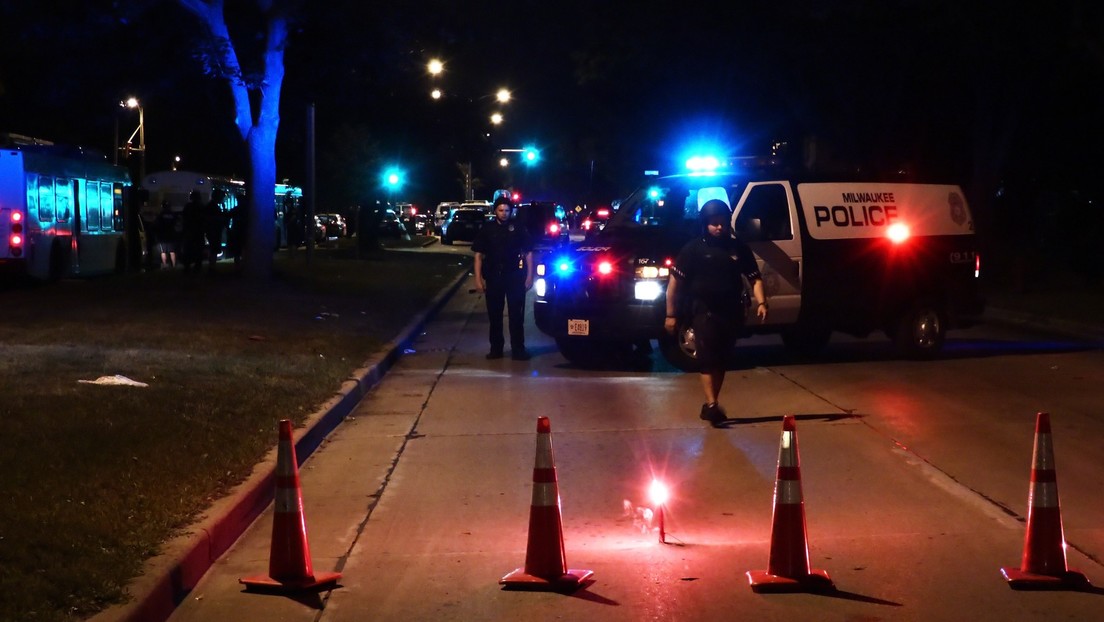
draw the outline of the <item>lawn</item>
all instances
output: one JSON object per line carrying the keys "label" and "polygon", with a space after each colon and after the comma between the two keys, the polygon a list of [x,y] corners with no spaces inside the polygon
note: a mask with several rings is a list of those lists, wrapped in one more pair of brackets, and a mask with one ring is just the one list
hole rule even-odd
{"label": "lawn", "polygon": [[[33,286],[2,286],[4,320],[0,326],[0,414],[4,422],[0,444],[0,587],[0,620],[68,620],[84,618],[124,598],[123,587],[161,546],[214,500],[242,481],[275,442],[276,421],[287,418],[299,423],[339,389],[342,381],[389,341],[471,262],[459,255],[386,251],[363,261],[344,249],[319,249],[307,265],[304,253],[277,258],[277,276],[270,282],[245,281],[225,262],[214,275],[164,271]],[[149,386],[106,386],[79,382],[117,374]]]}

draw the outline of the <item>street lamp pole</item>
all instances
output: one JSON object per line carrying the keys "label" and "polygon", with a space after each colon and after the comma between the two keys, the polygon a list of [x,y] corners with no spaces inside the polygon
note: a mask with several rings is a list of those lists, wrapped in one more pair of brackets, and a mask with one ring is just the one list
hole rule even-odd
{"label": "street lamp pole", "polygon": [[[128,139],[126,143],[126,147],[127,151],[136,150],[140,152],[139,171],[139,183],[144,179],[146,170],[146,149],[144,125],[144,109],[137,98],[132,97],[123,102],[119,105],[131,108],[137,108],[139,115],[139,122],[138,126]],[[131,146],[136,135],[138,138],[138,147],[134,148]]]}

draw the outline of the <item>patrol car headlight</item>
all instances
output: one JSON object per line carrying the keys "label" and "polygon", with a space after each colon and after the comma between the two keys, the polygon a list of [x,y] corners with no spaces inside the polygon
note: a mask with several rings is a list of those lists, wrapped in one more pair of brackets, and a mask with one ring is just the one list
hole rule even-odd
{"label": "patrol car headlight", "polygon": [[669,277],[669,269],[666,267],[660,267],[662,268],[658,268],[658,274],[659,278],[665,278]]}
{"label": "patrol car headlight", "polygon": [[652,266],[643,266],[636,269],[636,275],[638,278],[649,279],[654,279],[659,277],[659,271],[658,267]]}
{"label": "patrol car headlight", "polygon": [[536,296],[540,297],[544,297],[546,293],[546,280],[543,278],[539,278],[535,280],[534,285]]}
{"label": "patrol car headlight", "polygon": [[635,283],[635,299],[643,301],[655,301],[662,293],[662,287],[658,281],[650,280],[648,281],[639,281]]}
{"label": "patrol car headlight", "polygon": [[541,263],[536,265],[536,272],[537,276],[545,276],[546,272],[546,269],[545,264]]}

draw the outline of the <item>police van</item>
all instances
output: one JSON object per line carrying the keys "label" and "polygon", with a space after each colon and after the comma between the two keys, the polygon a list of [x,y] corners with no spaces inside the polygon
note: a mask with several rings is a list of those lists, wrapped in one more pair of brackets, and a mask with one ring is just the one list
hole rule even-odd
{"label": "police van", "polygon": [[674,337],[663,330],[668,272],[683,244],[702,233],[697,211],[710,199],[721,199],[733,210],[733,230],[754,251],[770,306],[767,322],[760,324],[749,307],[746,334],[778,333],[789,350],[806,355],[820,351],[834,331],[862,337],[884,330],[904,355],[915,358],[931,357],[941,350],[947,329],[968,326],[980,317],[984,304],[979,292],[980,259],[973,219],[961,188],[955,185],[797,179],[751,167],[741,170],[714,170],[654,178],[624,200],[605,228],[575,247],[556,253],[538,264],[534,316],[540,330],[554,338],[561,353],[571,362],[586,366],[648,346],[657,339],[665,359],[681,369],[696,370],[694,334],[680,317]]}

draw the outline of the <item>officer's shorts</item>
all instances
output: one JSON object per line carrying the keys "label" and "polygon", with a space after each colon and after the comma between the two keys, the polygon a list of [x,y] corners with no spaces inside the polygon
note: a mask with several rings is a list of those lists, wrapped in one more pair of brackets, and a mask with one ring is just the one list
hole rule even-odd
{"label": "officer's shorts", "polygon": [[721,314],[710,312],[701,312],[694,315],[691,324],[694,330],[696,355],[702,372],[713,372],[726,370],[738,335],[743,324],[743,316],[738,314]]}

